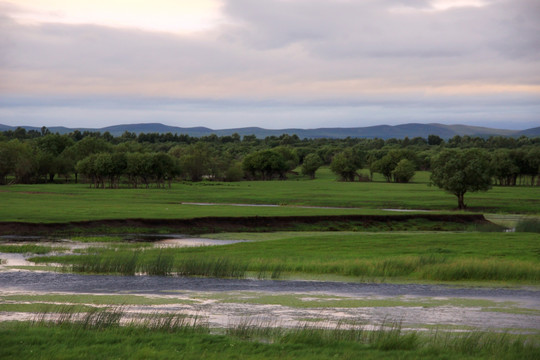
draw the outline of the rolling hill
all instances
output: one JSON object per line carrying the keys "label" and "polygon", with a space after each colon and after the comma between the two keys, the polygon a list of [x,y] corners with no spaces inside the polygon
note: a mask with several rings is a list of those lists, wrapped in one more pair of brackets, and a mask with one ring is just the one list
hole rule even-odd
{"label": "rolling hill", "polygon": [[[306,129],[293,128],[276,130],[253,127],[238,128],[215,130],[204,127],[186,127],[188,128],[170,126],[159,123],[142,123],[140,124],[131,124],[117,125],[101,128],[81,128],[49,127],[50,132],[63,134],[78,130],[82,132],[86,131],[99,132],[108,132],[114,136],[121,136],[125,131],[137,134],[144,133],[160,133],[185,134],[195,137],[207,136],[213,134],[224,136],[236,133],[241,136],[254,135],[259,138],[270,136],[279,136],[283,134],[296,135],[302,138],[344,138],[349,137],[390,139],[388,138],[421,137],[426,138],[430,135],[437,135],[447,140],[456,135],[462,136],[466,135],[483,137],[496,136],[511,136],[515,137],[524,136],[533,137],[540,136],[540,127],[523,130],[513,130],[489,128],[464,125],[447,125],[434,123],[428,124],[410,123],[393,126],[383,125],[364,127],[342,128],[328,128]],[[14,130],[18,127],[9,126],[0,124],[0,131]],[[28,130],[41,131],[40,127],[20,126]]]}

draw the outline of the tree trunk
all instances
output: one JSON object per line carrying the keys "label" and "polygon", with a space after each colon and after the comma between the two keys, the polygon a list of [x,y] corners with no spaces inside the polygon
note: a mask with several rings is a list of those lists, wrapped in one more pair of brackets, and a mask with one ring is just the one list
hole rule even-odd
{"label": "tree trunk", "polygon": [[465,203],[464,202],[464,194],[456,194],[456,195],[458,199],[458,207],[460,210],[464,210],[466,207]]}

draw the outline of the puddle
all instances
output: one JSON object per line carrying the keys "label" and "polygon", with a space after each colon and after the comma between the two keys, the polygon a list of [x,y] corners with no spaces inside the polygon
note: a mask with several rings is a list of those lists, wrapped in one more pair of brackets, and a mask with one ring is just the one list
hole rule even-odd
{"label": "puddle", "polygon": [[27,261],[25,256],[24,254],[14,253],[0,253],[0,267],[5,266],[32,266],[35,264],[32,262]]}
{"label": "puddle", "polygon": [[[321,206],[293,205],[264,204],[256,204],[234,203],[217,203],[195,202],[183,202],[179,204],[186,205],[209,206],[227,206],[250,207],[288,207],[308,209],[325,209],[348,210],[363,210],[367,208],[351,207],[343,207]],[[406,209],[379,209],[383,211],[396,212],[433,212],[430,210]]]}
{"label": "puddle", "polygon": [[[226,303],[216,299],[209,301],[207,297],[215,295],[215,292],[198,292],[184,291],[181,295],[158,295],[169,300],[177,299],[179,304],[143,305],[130,305],[122,306],[125,321],[136,319],[145,314],[174,314],[196,317],[206,323],[212,328],[223,328],[240,325],[271,327],[302,327],[306,325],[318,327],[335,328],[361,328],[367,330],[379,329],[382,324],[401,324],[403,329],[422,330],[439,327],[444,331],[468,331],[476,329],[494,331],[507,331],[515,333],[538,333],[540,329],[540,315],[535,315],[498,312],[486,312],[482,307],[451,306],[425,307],[421,306],[409,307],[400,306],[382,307],[320,308],[316,307],[299,308],[273,304],[253,304],[234,301],[242,298],[229,298]],[[66,296],[64,303],[70,303],[68,295],[97,295],[112,294],[108,292],[40,292],[9,289],[2,293],[6,296],[11,295],[29,295],[58,294]],[[5,312],[0,312],[0,321],[21,320],[31,320],[36,314],[21,312]],[[22,298],[19,303],[39,302],[39,298],[35,300]],[[350,299],[366,299],[362,294],[356,294]],[[90,302],[88,306],[101,306]],[[53,304],[62,304],[57,299]],[[298,296],[305,295],[301,293],[293,293]],[[48,314],[53,319],[56,314]],[[254,296],[262,294],[258,291]],[[184,302],[191,299],[191,303]]]}
{"label": "puddle", "polygon": [[249,242],[252,240],[221,240],[198,238],[174,238],[172,239],[167,239],[154,242],[154,247],[162,248],[177,247],[187,247],[210,246],[215,246],[226,245],[244,242]]}
{"label": "puddle", "polygon": [[214,203],[192,202],[182,202],[179,204],[183,205],[187,205],[208,206],[229,206],[250,207],[278,207],[281,205],[271,204],[253,204],[231,203]]}
{"label": "puddle", "polygon": [[[155,247],[163,248],[168,247],[184,247],[213,246],[226,245],[243,242],[250,242],[253,240],[224,240],[188,237],[180,234],[159,235],[145,234],[143,235],[131,234],[119,235],[124,240],[119,242],[79,242],[68,239],[61,238],[55,239],[36,237],[14,236],[6,236],[0,237],[0,244],[18,246],[25,244],[37,245],[62,248],[62,250],[69,252],[76,250],[94,247],[102,247],[119,243],[132,242],[130,243],[144,242],[153,243]],[[100,236],[96,236],[97,240]]]}
{"label": "puddle", "polygon": [[413,209],[392,209],[389,208],[385,209],[381,209],[382,211],[397,212],[434,212],[431,210]]}
{"label": "puddle", "polygon": [[[76,250],[98,247],[104,247],[116,244],[105,242],[78,242],[67,239],[58,239],[52,240],[49,238],[18,236],[1,236],[0,241],[2,245],[18,246],[31,244],[34,245],[47,246],[52,248],[51,252],[41,255],[30,253],[0,253],[0,269],[5,270],[6,267],[31,266],[36,266],[36,264],[25,259],[32,257],[55,255],[70,255],[76,253]],[[145,235],[141,236],[135,235],[126,235],[124,240],[131,242],[151,242],[155,248],[174,248],[189,247],[212,246],[219,246],[251,241],[253,240],[221,240],[201,238],[191,238],[180,235]],[[53,249],[58,248],[59,252]]]}

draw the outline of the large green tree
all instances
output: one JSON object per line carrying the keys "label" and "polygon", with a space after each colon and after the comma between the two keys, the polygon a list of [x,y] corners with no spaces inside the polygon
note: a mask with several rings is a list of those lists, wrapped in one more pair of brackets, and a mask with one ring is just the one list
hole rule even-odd
{"label": "large green tree", "polygon": [[309,175],[311,179],[315,179],[315,174],[318,169],[323,165],[323,162],[319,155],[315,153],[312,153],[307,155],[304,159],[301,169],[302,174],[307,175]]}
{"label": "large green tree", "polygon": [[468,192],[486,191],[490,189],[492,184],[492,171],[490,165],[490,157],[486,152],[478,149],[460,150],[451,149],[442,151],[439,155],[434,158],[432,162],[432,169],[431,182],[446,191],[453,194],[458,198],[458,209],[465,209],[464,195]]}
{"label": "large green tree", "polygon": [[37,140],[37,145],[41,152],[40,156],[38,156],[40,164],[40,169],[47,174],[50,182],[53,182],[55,175],[62,172],[66,172],[64,168],[66,166],[60,157],[60,154],[66,149],[73,145],[73,141],[70,137],[66,135],[52,134],[48,133],[46,128],[42,128],[42,132],[43,136]]}
{"label": "large green tree", "polygon": [[362,167],[364,158],[364,154],[356,151],[352,148],[348,148],[343,151],[335,155],[330,165],[330,169],[336,174],[339,175],[342,180],[347,181],[354,181],[354,179],[357,174],[357,170]]}
{"label": "large green tree", "polygon": [[285,160],[280,152],[272,150],[262,150],[247,155],[244,159],[242,164],[245,172],[253,178],[260,178],[263,180],[270,180],[276,176],[279,176],[279,178],[284,179],[289,167],[286,160]]}
{"label": "large green tree", "polygon": [[[377,172],[382,174],[388,182],[394,181],[395,182],[408,182],[414,174],[414,170],[416,167],[417,156],[414,151],[405,149],[395,149],[388,152],[388,153],[378,160],[371,163],[371,172]],[[398,165],[403,160],[408,160],[404,164],[403,162],[398,171],[394,171]],[[410,175],[410,170],[411,166],[413,171]]]}
{"label": "large green tree", "polygon": [[414,177],[415,171],[415,165],[410,160],[406,159],[401,159],[392,171],[392,175],[395,182],[402,183],[407,183]]}

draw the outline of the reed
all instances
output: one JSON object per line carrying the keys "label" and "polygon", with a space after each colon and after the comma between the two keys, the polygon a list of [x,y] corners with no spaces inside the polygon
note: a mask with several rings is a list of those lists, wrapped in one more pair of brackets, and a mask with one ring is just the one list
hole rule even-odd
{"label": "reed", "polygon": [[516,225],[515,230],[517,232],[525,232],[540,233],[540,219],[534,218],[528,218],[520,220]]}
{"label": "reed", "polygon": [[418,333],[413,331],[407,332],[403,332],[401,322],[387,323],[389,322],[384,321],[378,330],[370,332],[368,336],[368,343],[373,347],[380,350],[410,350],[418,348],[419,344],[419,337]]}
{"label": "reed", "polygon": [[156,312],[137,319],[132,319],[128,326],[132,328],[141,329],[148,329],[152,331],[175,333],[182,332],[186,332],[209,333],[209,328],[208,323],[198,316],[191,317],[186,315],[174,313],[167,313],[165,314]]}
{"label": "reed", "polygon": [[509,280],[516,281],[526,281],[536,283],[540,281],[540,265],[531,262],[515,260],[511,261],[499,259],[487,259],[483,260],[477,259],[457,259],[451,262],[431,265],[422,270],[421,277],[423,279],[443,281],[476,280],[490,280],[505,281]]}
{"label": "reed", "polygon": [[196,317],[192,318],[176,314],[149,314],[127,322],[122,320],[126,315],[122,307],[113,307],[105,309],[97,309],[81,314],[68,308],[50,313],[37,314],[35,322],[10,322],[0,324],[0,335],[3,345],[0,349],[0,357],[8,359],[23,358],[74,358],[99,349],[101,357],[128,358],[177,358],[188,354],[190,358],[250,358],[280,359],[287,353],[301,359],[322,359],[332,357],[347,358],[394,358],[398,352],[400,358],[434,358],[457,359],[463,358],[498,359],[539,359],[540,348],[537,336],[475,331],[461,333],[445,332],[438,329],[427,333],[403,330],[401,322],[384,321],[376,330],[365,330],[361,323],[339,323],[332,327],[327,323],[317,326],[304,324],[291,328],[280,327],[271,320],[257,317],[241,319],[238,323],[230,324],[223,335],[212,334],[208,324]]}
{"label": "reed", "polygon": [[25,244],[23,245],[0,245],[0,252],[5,253],[11,253],[34,254],[47,254],[54,251],[63,251],[68,248],[62,247],[55,247],[47,246],[32,244]]}
{"label": "reed", "polygon": [[174,268],[177,275],[190,276],[220,277],[223,278],[244,278],[249,267],[248,263],[234,261],[225,257],[220,257],[216,258],[186,258],[182,259],[176,263]]}

